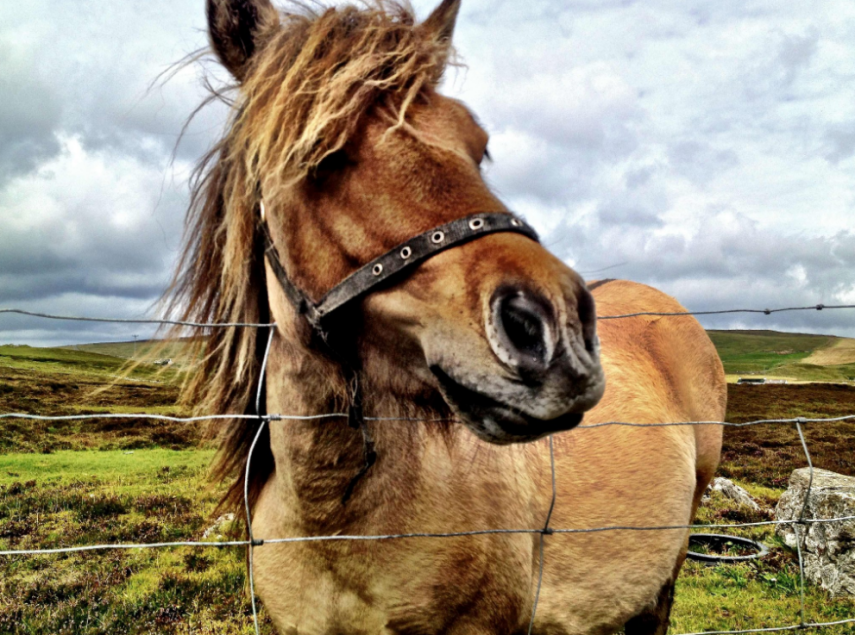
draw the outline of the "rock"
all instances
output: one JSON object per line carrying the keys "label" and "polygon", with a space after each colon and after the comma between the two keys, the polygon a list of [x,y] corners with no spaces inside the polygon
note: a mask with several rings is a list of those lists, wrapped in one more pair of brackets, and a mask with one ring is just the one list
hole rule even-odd
{"label": "rock", "polygon": [[213,538],[221,539],[227,525],[233,522],[235,517],[234,513],[227,513],[217,518],[213,525],[206,529],[202,535],[202,540]]}
{"label": "rock", "polygon": [[[798,526],[798,534],[803,540],[802,548],[806,579],[821,586],[834,595],[855,595],[855,519],[823,523],[812,523]],[[855,516],[855,478],[820,469],[814,469],[814,477],[804,519],[826,519]],[[797,520],[801,515],[810,476],[810,468],[802,468],[794,471],[791,475],[788,489],[780,499],[775,512],[777,520]],[[790,548],[796,549],[796,526],[792,524],[778,525],[776,531]]]}
{"label": "rock", "polygon": [[756,511],[760,511],[760,507],[748,493],[745,489],[735,484],[728,479],[721,477],[716,477],[709,486],[709,490],[719,492],[726,497],[740,504],[745,505]]}

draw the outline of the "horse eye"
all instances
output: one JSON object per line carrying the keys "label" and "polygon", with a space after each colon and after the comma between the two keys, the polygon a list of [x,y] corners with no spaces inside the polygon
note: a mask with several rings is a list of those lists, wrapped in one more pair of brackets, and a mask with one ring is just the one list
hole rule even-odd
{"label": "horse eye", "polygon": [[481,160],[480,162],[479,160],[479,165],[485,161],[490,162],[492,162],[492,157],[490,153],[489,152],[488,148],[485,147]]}
{"label": "horse eye", "polygon": [[350,159],[346,151],[339,150],[324,157],[319,164],[315,167],[313,176],[317,179],[322,180],[332,175],[341,171],[351,163]]}

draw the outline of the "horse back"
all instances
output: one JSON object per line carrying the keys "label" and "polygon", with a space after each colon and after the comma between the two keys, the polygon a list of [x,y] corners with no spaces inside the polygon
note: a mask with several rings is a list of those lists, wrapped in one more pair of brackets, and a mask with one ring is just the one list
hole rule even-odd
{"label": "horse back", "polygon": [[[644,423],[705,421],[724,421],[727,396],[723,365],[707,333],[693,316],[646,316],[600,320],[598,326],[603,362],[607,379],[607,387],[603,400],[587,417],[588,422],[620,421]],[[592,285],[599,317],[640,313],[686,313],[686,309],[671,297],[649,286],[629,281],[616,280]],[[721,446],[722,428],[718,426],[695,426],[683,429],[695,442],[698,479],[705,487],[718,465]]]}
{"label": "horse back", "polygon": [[[724,420],[727,390],[721,362],[706,332],[692,316],[641,316],[597,321],[607,389],[600,404],[586,415],[581,428],[554,437],[558,498],[551,526],[581,529],[621,526],[638,527],[680,526],[690,524],[705,489],[718,464],[721,444],[721,425],[588,427],[607,422],[646,424]],[[592,533],[566,534],[552,540],[545,563],[542,620],[565,625],[561,632],[602,633],[618,629],[643,606],[654,606],[662,588],[673,583],[685,555],[688,531],[679,529],[655,531],[612,530]],[[678,313],[687,311],[671,297],[643,284],[616,280],[590,286],[596,300],[598,316],[644,313]],[[560,590],[574,589],[569,596]]]}

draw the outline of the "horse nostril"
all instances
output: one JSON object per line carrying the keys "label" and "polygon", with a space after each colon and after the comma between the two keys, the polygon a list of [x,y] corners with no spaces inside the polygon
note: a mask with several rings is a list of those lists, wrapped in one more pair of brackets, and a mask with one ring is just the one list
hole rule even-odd
{"label": "horse nostril", "polygon": [[494,300],[494,309],[495,323],[499,336],[516,362],[526,366],[545,366],[549,361],[551,353],[549,344],[550,334],[548,325],[549,311],[543,306],[543,302],[533,298],[530,295],[517,290],[498,294]]}
{"label": "horse nostril", "polygon": [[577,311],[582,329],[583,338],[586,351],[591,354],[595,353],[596,331],[596,311],[595,302],[591,293],[586,289],[582,289],[577,299],[578,307]]}

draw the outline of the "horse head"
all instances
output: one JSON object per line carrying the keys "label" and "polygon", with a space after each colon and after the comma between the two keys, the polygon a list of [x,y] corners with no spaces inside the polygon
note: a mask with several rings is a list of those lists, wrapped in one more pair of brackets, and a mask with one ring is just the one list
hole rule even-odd
{"label": "horse head", "polygon": [[[464,104],[437,93],[437,85],[452,54],[451,39],[460,0],[445,0],[424,23],[415,25],[407,12],[388,3],[375,12],[343,7],[312,15],[280,15],[267,0],[207,0],[211,40],[218,57],[240,83],[241,95],[229,150],[241,166],[231,195],[233,211],[257,218],[258,201],[264,204],[270,235],[289,278],[311,298],[318,298],[366,262],[433,227],[477,213],[508,211],[482,178],[481,164],[487,154],[488,135]],[[373,291],[326,328],[333,340],[357,342],[359,364],[371,377],[386,376],[386,385],[374,386],[394,393],[439,391],[451,410],[480,438],[495,443],[527,441],[575,426],[603,394],[593,299],[580,276],[531,238],[515,233],[494,233],[438,254],[404,277]],[[275,289],[271,291],[271,312],[280,326],[300,320]],[[296,324],[294,335],[309,347],[311,338],[305,327]]]}

